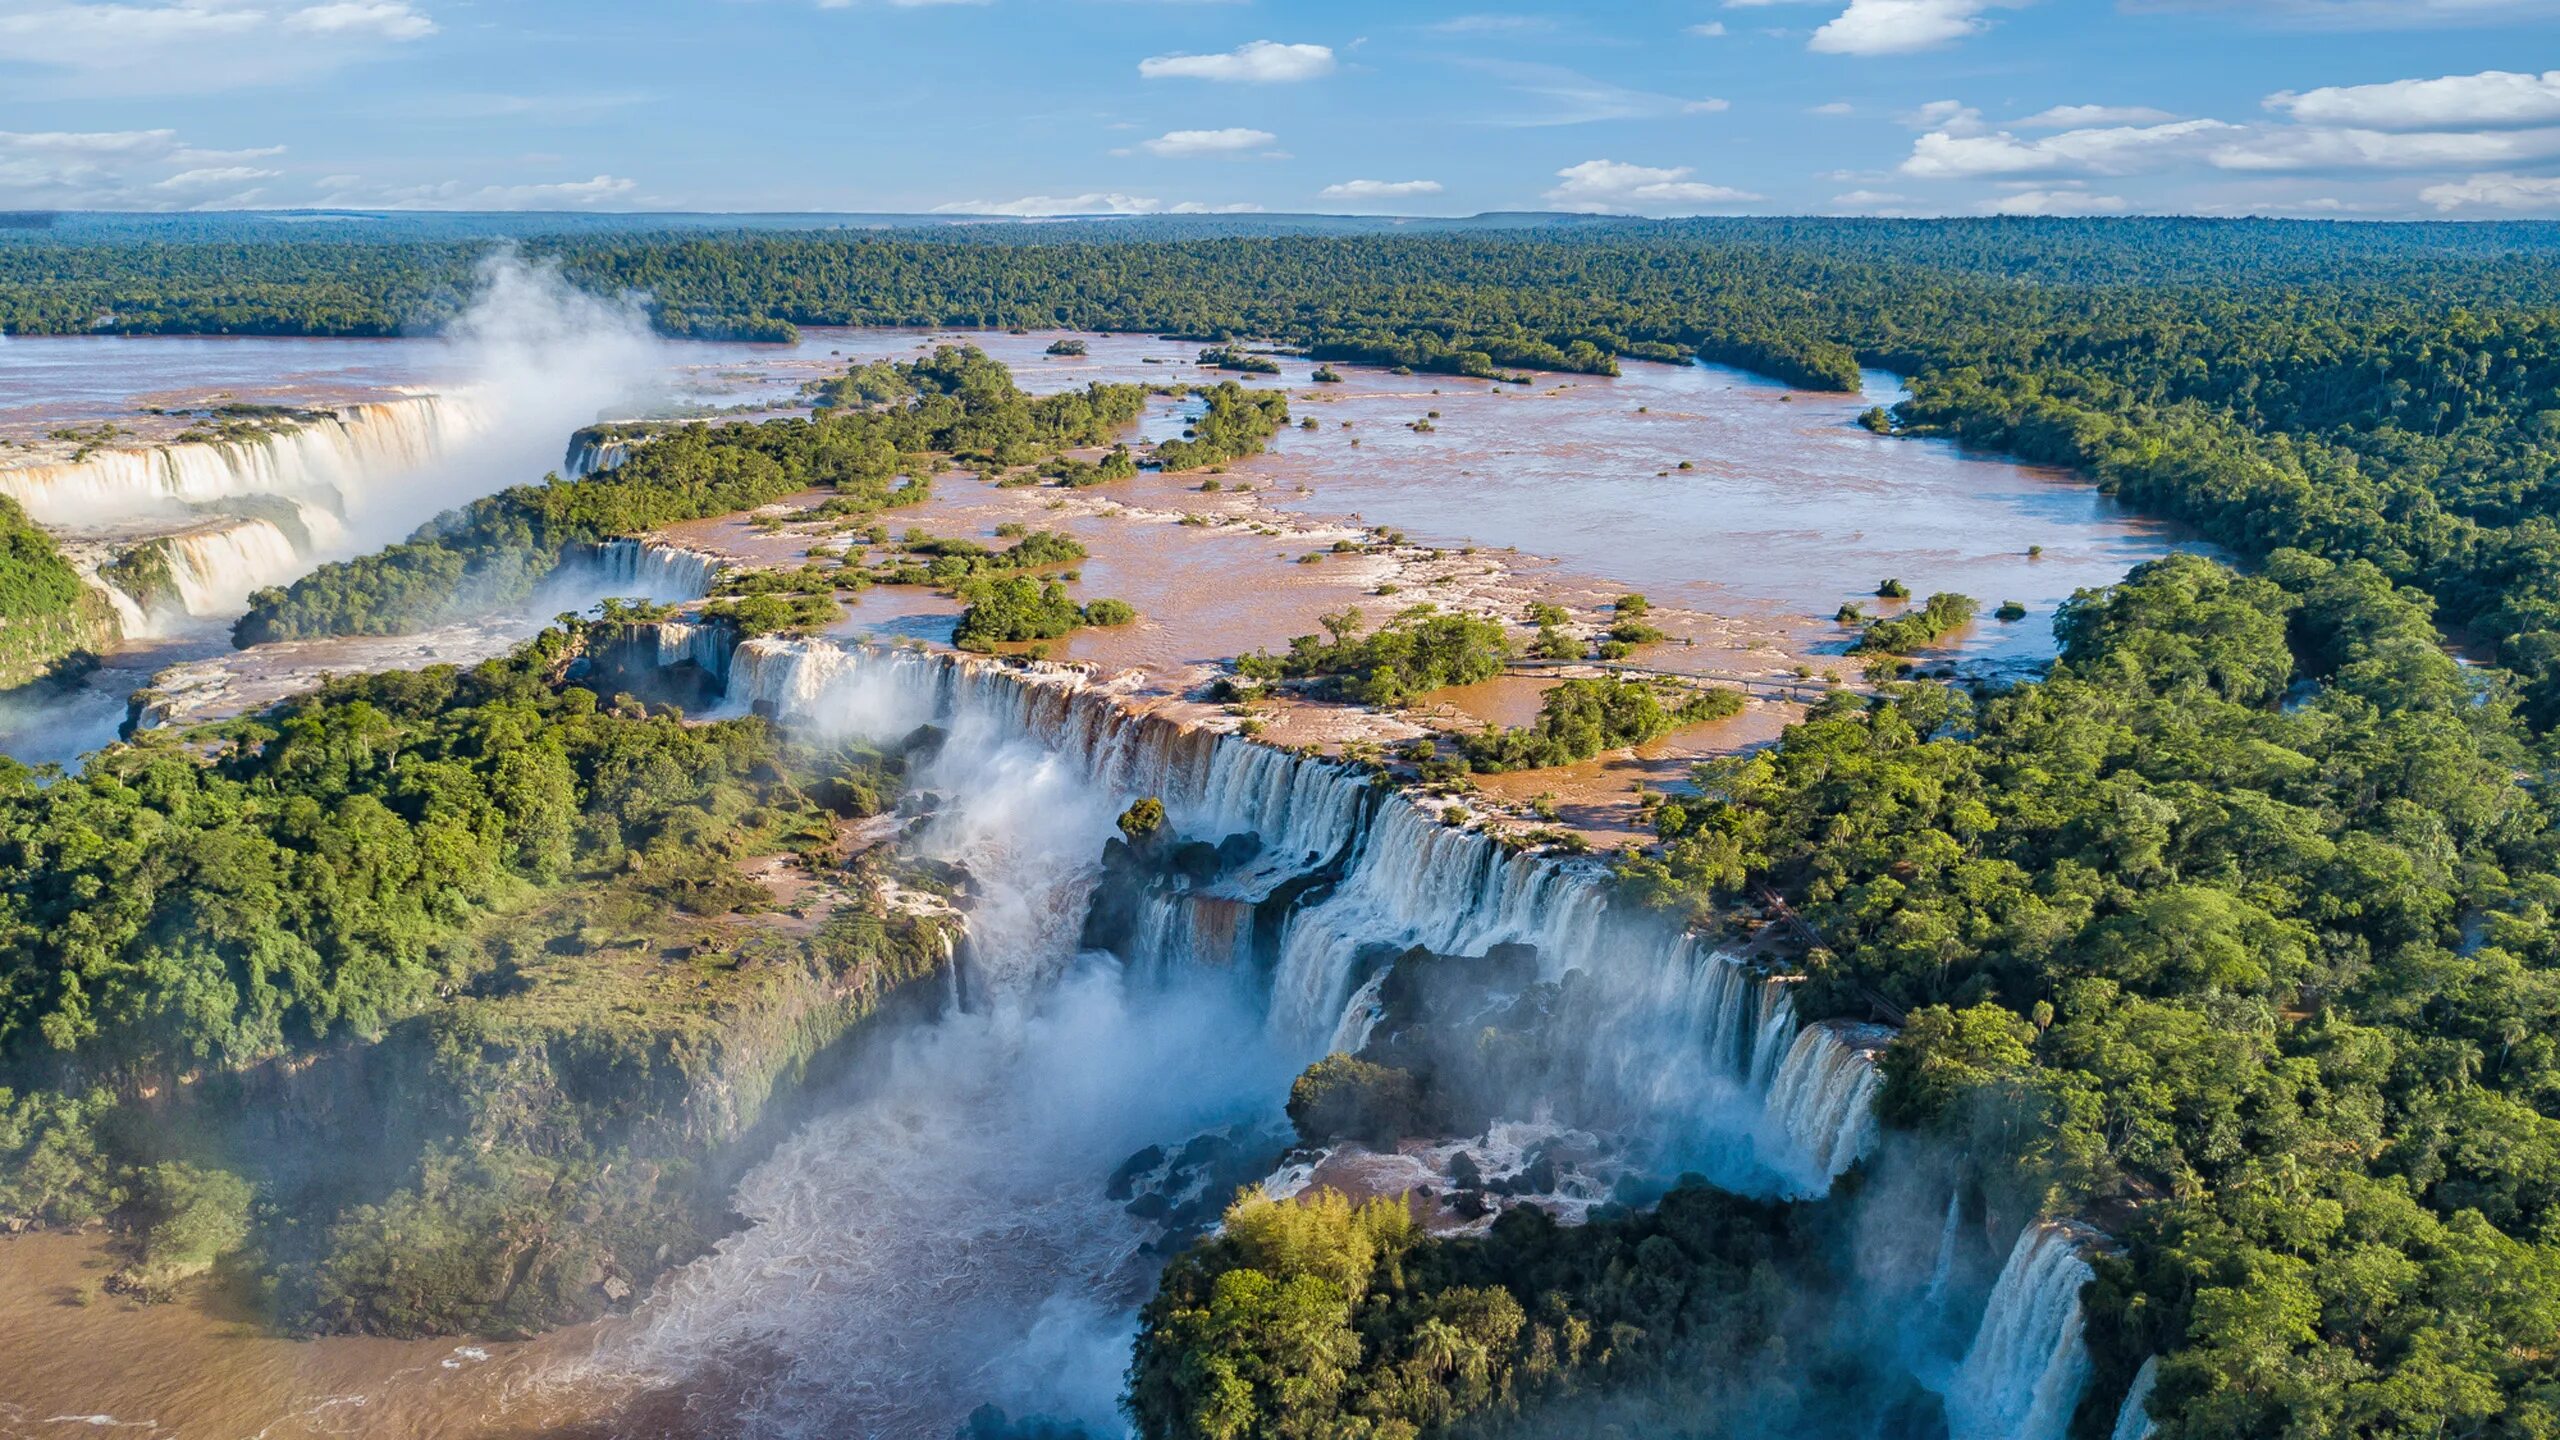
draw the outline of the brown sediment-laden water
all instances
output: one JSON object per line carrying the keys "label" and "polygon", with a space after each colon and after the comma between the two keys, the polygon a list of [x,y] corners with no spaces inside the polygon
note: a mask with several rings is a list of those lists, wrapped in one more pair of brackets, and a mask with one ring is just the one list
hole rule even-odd
{"label": "brown sediment-laden water", "polygon": [[[1135,1306],[1159,1258],[1096,1181],[1124,1156],[1237,1125],[1267,1123],[1308,1047],[1332,1040],[1359,1013],[1352,955],[1361,943],[1427,936],[1479,945],[1549,923],[1529,906],[1527,872],[1460,850],[1481,838],[1399,818],[1364,832],[1330,929],[1307,928],[1301,994],[1287,1007],[1202,975],[1156,991],[1123,984],[1139,962],[1085,951],[1078,940],[1092,866],[1124,797],[1050,737],[989,728],[980,710],[898,712],[899,734],[927,719],[955,727],[938,790],[956,797],[927,843],[967,864],[996,897],[971,916],[978,1003],[884,1044],[883,1075],[786,1141],[738,1190],[746,1228],[666,1279],[633,1316],[521,1344],[288,1340],[215,1296],[144,1309],[96,1291],[106,1267],[93,1239],[41,1235],[0,1241],[0,1435],[88,1434],[113,1425],[156,1435],[945,1434],[977,1398],[1107,1421]],[[1952,653],[1995,669],[2049,656],[2054,607],[2178,541],[2076,481],[1932,442],[1877,437],[1855,424],[1877,394],[1817,397],[1713,367],[1632,365],[1618,378],[1542,375],[1523,386],[1342,367],[1340,384],[1316,384],[1303,360],[1282,358],[1295,416],[1269,453],[1194,476],[1152,473],[1081,492],[1003,487],[946,475],[924,506],[888,518],[988,540],[1011,524],[1061,529],[1085,544],[1079,597],[1118,596],[1142,612],[1130,627],[1082,631],[1055,648],[1106,672],[1144,672],[1137,697],[1165,699],[1204,678],[1222,658],[1278,646],[1346,604],[1376,621],[1421,599],[1515,618],[1531,599],[1563,603],[1585,629],[1605,626],[1607,601],[1643,591],[1672,639],[1635,657],[1653,668],[1752,683],[1759,700],[1742,714],[1629,753],[1530,775],[1488,777],[1485,792],[1513,802],[1548,797],[1566,822],[1606,839],[1627,833],[1623,798],[1637,784],[1673,784],[1696,758],[1762,742],[1811,690],[1798,668],[1847,670],[1831,611],[1890,576],[1919,596],[1955,589],[2030,617],[2014,625],[1985,618]],[[64,418],[99,417],[140,396],[221,390],[311,401],[436,382],[417,342],[65,342],[53,365]],[[1047,337],[941,331],[808,331],[796,346],[674,348],[687,389],[717,404],[785,401],[798,386],[858,359],[905,355],[949,339],[981,344],[1037,392],[1095,380],[1202,383],[1194,346],[1150,337],[1088,337],[1088,355],[1052,358]],[[412,664],[477,654],[516,633],[506,618],[465,636],[200,658],[164,675],[181,714],[252,704],[335,665]],[[852,599],[841,635],[946,641],[956,605],[916,587],[875,587]],[[672,527],[663,543],[745,563],[794,564],[826,536],[737,520]],[[1519,674],[1425,699],[1424,720],[1521,724],[1552,676]],[[1779,1048],[1744,1056],[1740,1077],[1700,1069],[1699,1113],[1774,1089]],[[1344,739],[1349,711],[1280,713],[1272,739]],[[1195,402],[1166,396],[1148,408],[1142,437],[1175,436]],[[1195,797],[1184,818],[1203,827],[1240,825],[1232,799]],[[1776,1108],[1760,1097],[1735,1124],[1765,1140]],[[114,345],[123,379],[75,348]]]}

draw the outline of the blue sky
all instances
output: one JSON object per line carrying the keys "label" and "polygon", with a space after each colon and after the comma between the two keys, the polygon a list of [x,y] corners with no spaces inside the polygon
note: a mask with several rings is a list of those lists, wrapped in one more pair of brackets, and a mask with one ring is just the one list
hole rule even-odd
{"label": "blue sky", "polygon": [[1329,0],[571,0],[0,0],[0,207],[141,209],[280,207],[1076,212],[1240,209],[1433,214],[1553,208],[1633,213],[2041,214],[2180,213],[2461,218],[2560,214],[2560,0],[1665,0],[1505,6]]}

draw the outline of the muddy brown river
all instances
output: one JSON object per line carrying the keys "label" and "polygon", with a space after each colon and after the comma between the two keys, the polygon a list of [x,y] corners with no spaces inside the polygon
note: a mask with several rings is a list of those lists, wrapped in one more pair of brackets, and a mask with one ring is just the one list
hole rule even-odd
{"label": "muddy brown river", "polygon": [[[2066,475],[1980,455],[1946,442],[1874,436],[1856,423],[1861,410],[1894,397],[1893,377],[1872,373],[1864,396],[1807,394],[1722,367],[1631,364],[1620,378],[1542,375],[1525,387],[1343,367],[1341,384],[1314,384],[1308,362],[1284,356],[1280,376],[1247,378],[1257,388],[1284,387],[1315,429],[1288,428],[1267,455],[1228,467],[1221,487],[1252,486],[1250,499],[1200,494],[1198,479],[1152,476],[1078,495],[1072,511],[1049,512],[1050,495],[953,481],[934,502],[928,528],[985,534],[1009,520],[1055,523],[1092,547],[1078,593],[1128,597],[1155,623],[1077,636],[1068,657],[1170,670],[1281,642],[1347,596],[1380,611],[1430,594],[1383,597],[1365,558],[1297,565],[1307,536],[1262,534],[1252,516],[1267,509],[1306,527],[1391,527],[1445,553],[1446,584],[1473,585],[1466,548],[1480,547],[1490,588],[1534,582],[1592,606],[1623,588],[1684,614],[1687,645],[1660,664],[1718,674],[1733,654],[1758,653],[1760,672],[1843,646],[1830,612],[1892,576],[1918,596],[1950,589],[2029,610],[2010,625],[1986,618],[1950,646],[1949,659],[2016,674],[2048,660],[2057,605],[2187,541]],[[95,1237],[32,1235],[0,1242],[0,1436],[520,1436],[588,1423],[626,1397],[557,1384],[612,1328],[570,1331],[527,1344],[278,1339],[217,1298],[140,1308],[97,1290],[109,1266]],[[139,404],[192,402],[212,394],[323,404],[454,382],[430,341],[73,339],[0,341],[0,434],[130,417]],[[1148,337],[1092,336],[1085,357],[1045,356],[1051,335],[810,329],[795,346],[673,346],[669,389],[719,407],[770,404],[854,359],[909,355],[940,341],[974,342],[1012,366],[1025,389],[1047,392],[1099,379],[1165,383],[1221,378],[1192,363],[1198,346]],[[1488,788],[1576,793],[1675,780],[1693,754],[1768,738],[1775,720],[1756,714],[1711,735]],[[947,634],[951,605],[925,593],[872,590],[851,610],[845,629],[931,640]],[[1435,700],[1469,716],[1516,723],[1534,713],[1538,684],[1514,677]],[[1178,434],[1192,401],[1156,401],[1140,426],[1150,439]],[[1173,517],[1195,508],[1234,523],[1184,526]],[[538,476],[485,476],[487,490]],[[306,649],[290,665],[327,668]]]}

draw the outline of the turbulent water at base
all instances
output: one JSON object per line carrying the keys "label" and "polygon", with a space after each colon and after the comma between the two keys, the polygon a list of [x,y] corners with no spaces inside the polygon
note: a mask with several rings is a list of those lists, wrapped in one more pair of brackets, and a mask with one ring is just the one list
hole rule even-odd
{"label": "turbulent water at base", "polygon": [[1978,1331],[1946,1394],[1951,1440],[2063,1440],[2090,1375],[2091,1364],[2085,1345],[2081,1292],[2094,1276],[2082,1252],[2100,1238],[2084,1226],[2040,1221],[2023,1230],[2000,1273]]}
{"label": "turbulent water at base", "polygon": [[[1824,1043],[1801,1046],[1786,986],[1641,916],[1615,914],[1595,877],[1440,826],[1350,769],[1135,713],[1077,671],[1008,668],[924,654],[757,639],[715,658],[716,630],[663,625],[657,657],[725,677],[731,710],[756,709],[797,727],[892,740],[931,723],[949,733],[910,788],[940,802],[913,845],[972,876],[960,1009],[899,1034],[877,1072],[746,1179],[734,1202],[749,1227],[657,1288],[634,1335],[598,1354],[590,1379],[678,1385],[746,1373],[735,1429],[762,1435],[944,1436],[978,1402],[1076,1419],[1110,1434],[1136,1312],[1160,1263],[1156,1229],[1108,1197],[1104,1183],[1122,1157],[1234,1124],[1275,1125],[1292,1075],[1327,1048],[1366,1038],[1380,944],[1474,955],[1497,943],[1534,943],[1549,979],[1573,970],[1592,1022],[1553,1123],[1647,1133],[1676,1169],[1711,1164],[1731,1182],[1767,1193],[1818,1193],[1865,1148],[1872,1070],[1862,1034],[1819,1028]],[[1077,949],[1080,930],[1118,812],[1137,795],[1158,796],[1182,836],[1258,835],[1261,850],[1205,888],[1152,897],[1128,957]],[[1333,886],[1290,907],[1262,964],[1252,964],[1256,907],[1310,875]]]}

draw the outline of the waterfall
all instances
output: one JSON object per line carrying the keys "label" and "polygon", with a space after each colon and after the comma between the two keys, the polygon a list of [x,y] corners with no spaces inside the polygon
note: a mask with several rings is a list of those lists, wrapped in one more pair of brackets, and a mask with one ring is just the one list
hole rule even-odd
{"label": "waterfall", "polygon": [[2157,1425],[2148,1412],[2148,1401],[2156,1385],[2159,1360],[2155,1355],[2146,1359],[2137,1371],[2121,1404],[2110,1435],[2111,1440],[2146,1440],[2157,1432]]}
{"label": "waterfall", "polygon": [[[1333,880],[1281,917],[1269,982],[1268,1025],[1277,1042],[1310,1057],[1342,1039],[1364,1038],[1377,996],[1362,968],[1385,948],[1477,956],[1502,943],[1533,945],[1543,980],[1570,982],[1577,1052],[1559,1060],[1554,1083],[1581,1123],[1625,1129],[1749,1188],[1819,1195],[1871,1146],[1880,1030],[1852,1025],[1800,1029],[1788,984],[1647,912],[1618,908],[1601,869],[1522,855],[1380,792],[1362,771],[1149,715],[1078,667],[1007,665],[920,652],[759,637],[740,643],[728,662],[728,706],[823,729],[892,738],[930,724],[1036,741],[1115,796],[1161,798],[1177,833],[1196,837],[1259,836],[1260,851],[1204,888],[1155,897],[1142,909],[1135,965],[1239,955],[1248,946],[1254,906],[1303,876]],[[661,630],[661,652],[702,643]]]}
{"label": "waterfall", "polygon": [[636,539],[618,539],[578,548],[564,560],[548,588],[554,598],[545,603],[567,603],[570,595],[648,600],[665,604],[700,599],[710,592],[724,564],[719,557],[702,551]]}
{"label": "waterfall", "polygon": [[1809,1160],[1824,1186],[1862,1158],[1875,1139],[1873,1100],[1881,1085],[1881,1073],[1871,1058],[1891,1037],[1882,1027],[1825,1022],[1803,1027],[1796,1034],[1769,1093],[1768,1107],[1776,1124]]}
{"label": "waterfall", "polygon": [[627,461],[636,442],[629,438],[583,430],[571,436],[561,472],[565,478],[574,479],[618,467]]}
{"label": "waterfall", "polygon": [[1377,1022],[1382,1016],[1381,993],[1389,973],[1382,968],[1366,982],[1345,1008],[1342,1018],[1328,1046],[1329,1053],[1354,1054],[1366,1046]]}
{"label": "waterfall", "polygon": [[1924,1299],[1924,1306],[1932,1313],[1938,1312],[1944,1304],[1953,1278],[1962,1227],[1962,1187],[1951,1191]]}
{"label": "waterfall", "polygon": [[473,407],[452,399],[424,396],[344,407],[274,432],[239,440],[188,442],[141,449],[102,449],[75,460],[0,469],[0,491],[18,500],[38,523],[50,526],[85,524],[256,495],[302,496],[343,515],[350,501],[392,476],[430,463],[476,429]]}
{"label": "waterfall", "polygon": [[289,579],[303,564],[294,544],[279,526],[265,519],[246,519],[191,531],[155,542],[166,558],[169,578],[187,615],[210,618],[239,612],[255,589]]}
{"label": "waterfall", "polygon": [[2066,1222],[2039,1221],[2022,1232],[1997,1279],[1980,1326],[1946,1394],[1951,1440],[2063,1440],[2092,1367],[2083,1339],[2082,1290],[2094,1277],[2082,1251],[2100,1238],[2086,1227]]}

